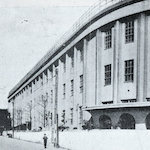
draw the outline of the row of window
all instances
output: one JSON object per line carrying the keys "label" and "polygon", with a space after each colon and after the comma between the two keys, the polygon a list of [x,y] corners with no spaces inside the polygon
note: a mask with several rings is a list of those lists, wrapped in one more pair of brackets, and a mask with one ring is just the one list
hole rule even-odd
{"label": "row of window", "polygon": [[[70,96],[73,96],[74,94],[74,80],[71,80],[70,83]],[[80,93],[83,93],[83,75],[80,75],[80,84],[79,89],[80,87]],[[66,84],[63,84],[63,97],[65,100],[66,94]]]}
{"label": "row of window", "polygon": [[[124,72],[125,82],[133,82],[134,78],[134,60],[129,60],[125,61],[125,71]],[[110,85],[111,83],[111,64],[107,65],[104,67],[105,71],[105,85]]]}
{"label": "row of window", "polygon": [[[84,49],[80,50],[80,61],[83,61],[84,56],[83,55],[83,50]],[[71,67],[74,68],[74,55],[73,55],[69,58],[71,58]],[[64,60],[63,65],[64,72],[66,72],[66,60]]]}
{"label": "row of window", "polygon": [[[133,21],[129,21],[125,23],[125,43],[129,43],[134,42],[134,21],[132,20]],[[108,49],[112,47],[112,30],[110,29],[106,31],[105,34],[105,49]]]}
{"label": "row of window", "polygon": [[[66,112],[64,109],[62,112],[61,118],[62,117],[61,123],[62,122],[64,126],[66,122],[67,122],[66,119]],[[79,123],[82,124],[82,120],[83,116],[82,108],[80,106],[79,109]],[[73,124],[73,114],[74,116],[73,112],[74,110],[72,107],[70,110],[70,122],[72,126]]]}
{"label": "row of window", "polygon": [[[125,42],[127,43],[134,42],[134,21],[132,20],[125,23]],[[125,81],[133,81],[133,67],[132,60],[131,62],[127,62],[125,63],[129,63],[125,65],[127,66],[125,70]],[[112,30],[110,29],[105,32],[105,49],[108,49],[112,47]],[[111,65],[107,65],[106,67],[105,65],[105,85],[107,85],[111,84]],[[33,81],[34,85],[35,84],[35,80],[38,81],[40,77],[41,79],[41,85],[43,85],[43,76],[42,74],[34,80]],[[83,49],[81,49],[80,52],[80,59],[82,62],[84,58],[83,53]],[[71,66],[73,69],[74,65],[74,56],[72,53],[71,60]],[[44,73],[46,77],[46,82],[48,82],[48,80],[47,71],[44,71]],[[66,70],[66,62],[64,59],[64,73]],[[52,77],[52,71],[50,71],[51,75]],[[84,86],[81,86],[81,91],[83,87]],[[72,92],[70,93],[73,93],[73,89]]]}

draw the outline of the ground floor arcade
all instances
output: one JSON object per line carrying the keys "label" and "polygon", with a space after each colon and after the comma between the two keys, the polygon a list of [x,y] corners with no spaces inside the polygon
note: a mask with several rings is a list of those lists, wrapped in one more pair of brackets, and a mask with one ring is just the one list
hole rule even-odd
{"label": "ground floor arcade", "polygon": [[150,107],[127,107],[119,108],[120,107],[116,108],[100,109],[91,109],[87,111],[90,112],[91,116],[90,123],[91,128],[100,129],[150,129]]}

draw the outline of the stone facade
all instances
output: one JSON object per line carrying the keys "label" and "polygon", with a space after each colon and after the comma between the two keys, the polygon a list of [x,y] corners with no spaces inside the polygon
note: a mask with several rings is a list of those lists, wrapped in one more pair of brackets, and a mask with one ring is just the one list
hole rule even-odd
{"label": "stone facade", "polygon": [[76,32],[59,47],[54,48],[47,54],[39,62],[9,93],[8,99],[10,107],[11,114],[14,114],[14,127],[24,123],[28,127],[30,123],[32,129],[49,128],[55,124],[56,114],[58,114],[58,125],[68,127],[71,129],[82,129],[85,120],[90,119],[90,113],[92,116],[90,122],[92,128],[116,128],[118,127],[124,129],[145,129],[149,127],[150,99],[150,49],[150,0],[119,0],[121,1],[113,0],[106,4],[106,8],[98,11]]}

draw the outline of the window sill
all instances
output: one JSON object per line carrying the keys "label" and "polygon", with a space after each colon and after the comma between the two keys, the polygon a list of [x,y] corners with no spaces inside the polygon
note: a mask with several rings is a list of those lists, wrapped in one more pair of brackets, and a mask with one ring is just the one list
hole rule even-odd
{"label": "window sill", "polygon": [[124,81],[124,83],[134,83],[134,81]]}
{"label": "window sill", "polygon": [[108,85],[104,85],[104,87],[110,86],[112,84],[106,84]]}

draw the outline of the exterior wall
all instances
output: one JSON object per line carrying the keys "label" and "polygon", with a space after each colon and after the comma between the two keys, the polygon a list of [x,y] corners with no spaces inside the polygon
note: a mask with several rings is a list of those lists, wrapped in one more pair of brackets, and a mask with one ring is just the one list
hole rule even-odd
{"label": "exterior wall", "polygon": [[[83,118],[89,117],[82,109],[83,107],[91,109],[94,120],[95,126],[98,127],[98,119],[100,114],[105,113],[111,117],[114,124],[117,122],[116,118],[118,118],[121,112],[125,112],[124,109],[114,111],[112,110],[98,111],[93,111],[92,108],[100,106],[100,110],[105,106],[112,106],[121,105],[122,100],[128,100],[135,99],[136,103],[143,102],[150,103],[146,101],[150,98],[149,88],[150,90],[150,72],[149,68],[150,63],[149,59],[150,55],[149,48],[150,50],[150,18],[148,10],[150,10],[149,0],[146,0],[122,7],[113,11],[94,21],[91,25],[86,28],[72,41],[67,45],[55,56],[46,63],[30,78],[9,97],[9,101],[14,103],[14,111],[15,119],[14,117],[15,126],[32,122],[32,129],[38,130],[40,127],[49,128],[55,124],[56,114],[58,114],[59,121],[59,126],[62,126],[81,129],[83,124]],[[134,42],[129,43],[125,43],[125,22],[129,19],[134,21]],[[133,82],[125,82],[125,60],[134,59],[134,78]],[[137,125],[144,122],[142,118],[149,112],[144,110],[139,112],[140,109],[133,110],[128,108],[126,112],[130,112],[135,117]],[[111,38],[112,45],[110,49],[105,49],[105,36],[107,28],[110,28],[112,32],[112,40]],[[105,85],[105,66],[111,64],[111,85]],[[83,91],[81,91],[81,83],[80,78],[83,74]],[[81,60],[81,51],[83,51],[84,60]],[[56,70],[59,72],[57,77]],[[137,118],[139,114],[141,118]],[[109,102],[113,102],[110,105]],[[58,86],[57,83],[57,78],[58,80]],[[64,88],[64,83],[65,85],[65,91]]]}
{"label": "exterior wall", "polygon": [[86,57],[86,63],[87,61],[86,66],[86,94],[87,96],[86,101],[86,105],[89,106],[94,106],[95,104],[95,85],[96,79],[95,81],[96,68],[95,70],[96,62],[96,39],[95,35],[91,40],[90,38],[88,42],[87,43],[87,47],[86,52],[87,50],[86,54],[87,52]]}
{"label": "exterior wall", "polygon": [[[125,44],[125,23],[121,23],[120,27],[121,29],[120,33],[123,33],[120,36],[121,41],[120,45],[119,56],[119,94],[120,92],[119,97],[120,100],[127,99],[136,99],[136,81],[137,81],[136,77],[137,67],[137,20],[135,20],[134,23],[134,31],[135,35],[134,42]],[[134,61],[134,81],[129,83],[127,82],[125,82],[124,75],[125,71],[124,68],[125,64],[123,63],[127,60],[131,60],[132,58]]]}

